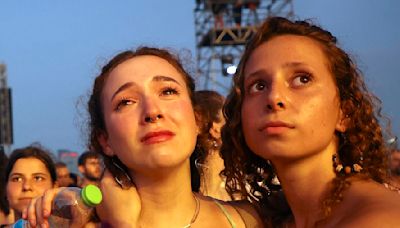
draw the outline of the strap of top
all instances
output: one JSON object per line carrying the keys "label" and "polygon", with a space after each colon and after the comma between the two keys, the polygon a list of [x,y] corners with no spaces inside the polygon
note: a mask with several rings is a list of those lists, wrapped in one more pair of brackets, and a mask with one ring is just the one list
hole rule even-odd
{"label": "strap of top", "polygon": [[229,204],[238,212],[242,219],[245,224],[245,227],[248,228],[255,228],[264,227],[264,226],[261,220],[257,219],[258,218],[258,214],[256,215],[253,213],[258,213],[254,210],[253,212],[253,209],[251,205],[245,201],[230,201]]}
{"label": "strap of top", "polygon": [[221,210],[224,214],[227,219],[231,225],[232,228],[236,228],[236,224],[233,220],[231,216],[224,206],[219,202],[216,200],[213,201],[216,203],[216,204]]}

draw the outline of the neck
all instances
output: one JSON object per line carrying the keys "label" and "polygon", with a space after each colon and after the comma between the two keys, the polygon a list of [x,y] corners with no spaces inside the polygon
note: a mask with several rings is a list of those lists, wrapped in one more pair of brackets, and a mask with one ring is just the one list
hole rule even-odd
{"label": "neck", "polygon": [[322,201],[326,195],[329,188],[329,184],[335,176],[333,169],[332,155],[335,150],[335,145],[329,145],[324,151],[320,152],[306,158],[295,161],[285,162],[273,162],[277,172],[278,177],[282,186],[285,195],[294,216],[296,227],[310,227],[314,226],[316,221],[320,219],[322,215]]}
{"label": "neck", "polygon": [[179,167],[173,168],[166,170],[160,170],[153,172],[151,176],[131,173],[141,200],[141,212],[139,222],[142,227],[183,227],[189,224],[196,210],[196,199],[195,199],[191,189],[189,160]]}

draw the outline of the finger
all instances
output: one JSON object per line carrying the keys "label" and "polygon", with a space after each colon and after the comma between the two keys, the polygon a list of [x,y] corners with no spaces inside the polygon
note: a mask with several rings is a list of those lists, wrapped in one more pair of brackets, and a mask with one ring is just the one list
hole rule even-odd
{"label": "finger", "polygon": [[55,188],[46,191],[43,196],[43,199],[41,203],[43,218],[47,219],[50,216],[52,208],[53,201],[56,196],[60,191],[64,189],[65,188]]}
{"label": "finger", "polygon": [[22,218],[25,220],[29,219],[28,218],[28,210],[29,204],[28,207],[23,209],[22,212]]}
{"label": "finger", "polygon": [[29,223],[31,227],[36,227],[36,208],[35,206],[37,198],[40,198],[38,197],[33,199],[32,199],[27,209],[27,216]]}
{"label": "finger", "polygon": [[42,203],[41,203],[43,198],[41,197],[37,199],[35,205],[36,218],[36,222],[39,226],[40,225],[43,223],[43,218],[42,207]]}

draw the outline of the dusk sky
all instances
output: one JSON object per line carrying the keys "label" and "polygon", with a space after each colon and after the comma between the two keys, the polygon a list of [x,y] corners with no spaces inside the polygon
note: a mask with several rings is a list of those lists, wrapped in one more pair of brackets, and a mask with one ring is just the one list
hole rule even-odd
{"label": "dusk sky", "polygon": [[[86,132],[84,128],[86,121],[85,103],[94,78],[107,60],[120,51],[142,45],[155,45],[159,47],[170,47],[177,50],[188,49],[195,58],[196,50],[193,9],[196,1],[186,0],[167,1],[163,0],[130,1],[82,0],[63,1],[45,0],[40,1],[22,0],[1,0],[0,5],[0,62],[7,64],[8,86],[12,88],[13,94],[14,148],[24,147],[34,142],[38,142],[55,152],[59,149],[67,149],[79,152],[85,151]],[[351,1],[341,0],[293,0],[296,18],[303,19],[311,18],[336,35],[340,43],[354,58],[365,76],[368,87],[382,100],[384,113],[392,119],[392,127],[395,134],[400,135],[400,104],[398,100],[400,96],[400,72],[397,68],[400,64],[400,0],[355,0]]]}

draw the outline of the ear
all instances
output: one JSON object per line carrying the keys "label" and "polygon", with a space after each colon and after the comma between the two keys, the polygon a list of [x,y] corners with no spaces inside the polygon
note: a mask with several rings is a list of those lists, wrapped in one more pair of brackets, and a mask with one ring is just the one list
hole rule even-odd
{"label": "ear", "polygon": [[212,126],[209,131],[209,132],[213,138],[218,139],[221,137],[220,134],[220,130],[218,130],[218,126],[217,128],[215,121],[214,123],[213,121]]}
{"label": "ear", "polygon": [[102,148],[103,151],[106,155],[111,157],[114,156],[114,153],[108,142],[108,135],[107,137],[106,133],[102,132],[102,134],[101,132],[97,139]]}
{"label": "ear", "polygon": [[79,165],[78,168],[79,172],[83,174],[85,174],[85,170],[83,166],[84,165]]}
{"label": "ear", "polygon": [[347,130],[349,119],[348,115],[345,115],[343,111],[341,110],[343,109],[340,109],[339,114],[339,116],[335,129],[337,132],[343,133]]}

